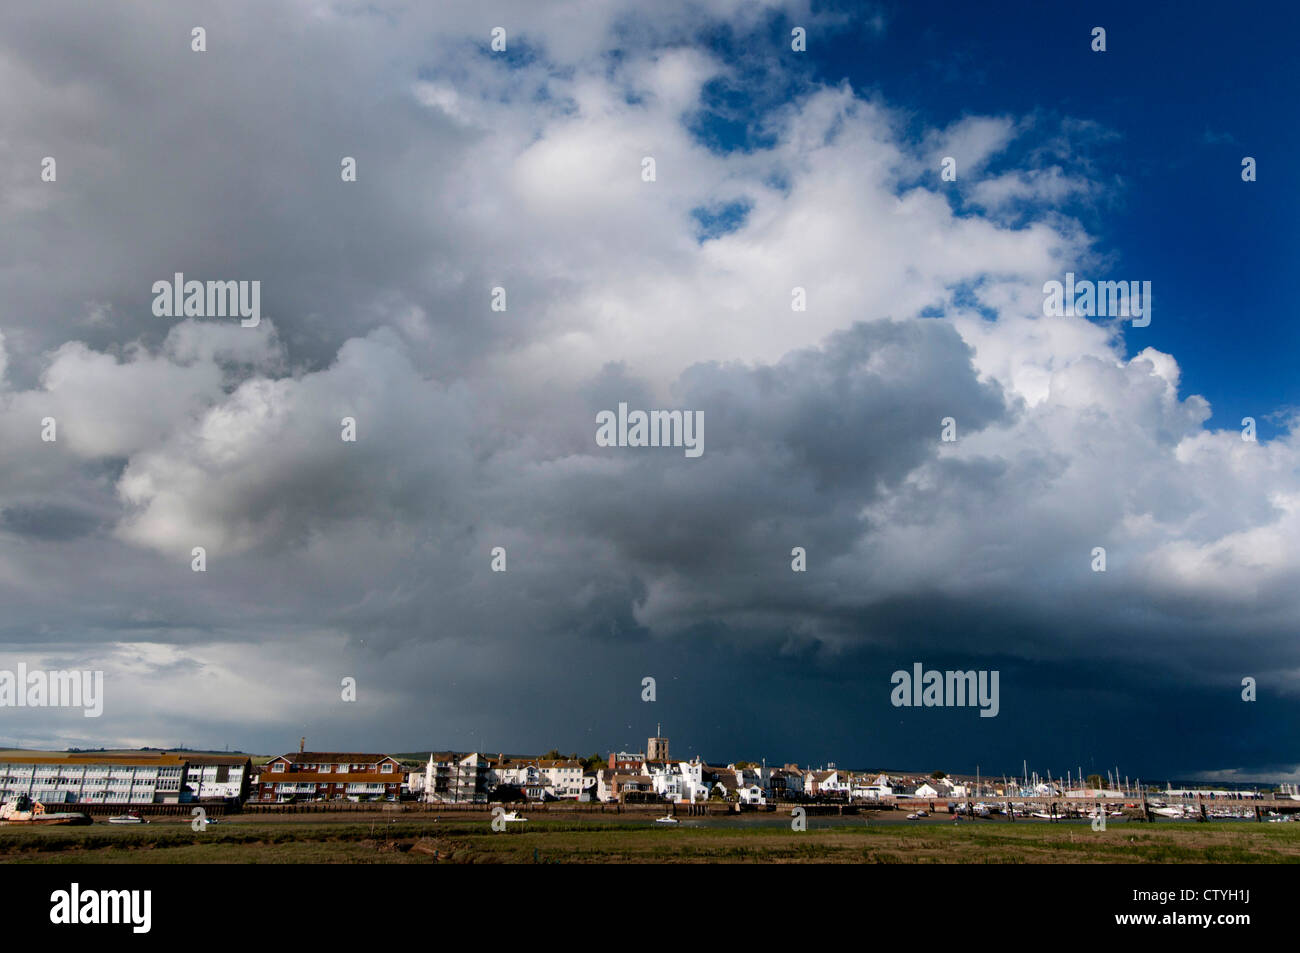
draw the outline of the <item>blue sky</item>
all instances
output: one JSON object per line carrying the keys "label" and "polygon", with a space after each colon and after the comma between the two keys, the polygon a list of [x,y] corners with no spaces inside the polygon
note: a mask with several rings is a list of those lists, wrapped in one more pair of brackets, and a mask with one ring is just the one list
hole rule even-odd
{"label": "blue sky", "polygon": [[[1077,134],[1077,168],[1108,185],[1100,196],[1069,206],[1115,264],[1100,277],[1152,280],[1157,312],[1151,326],[1127,334],[1130,355],[1149,345],[1176,356],[1183,371],[1180,392],[1205,395],[1215,411],[1208,426],[1235,429],[1243,416],[1256,416],[1261,439],[1277,433],[1277,422],[1264,416],[1300,404],[1300,377],[1292,370],[1300,339],[1291,279],[1300,250],[1300,222],[1295,213],[1296,187],[1287,164],[1300,148],[1300,129],[1286,119],[1300,94],[1292,41],[1300,13],[1284,4],[1161,4],[1012,2],[990,7],[958,2],[814,3],[812,10],[833,20],[810,30],[806,54],[786,52],[780,65],[829,85],[847,80],[861,95],[879,94],[892,106],[912,112],[918,129],[945,125],[970,115],[1040,116],[1046,124],[1068,118],[1097,124],[1097,129]],[[719,121],[701,123],[703,135],[725,149],[751,144],[752,129]],[[724,101],[757,119],[784,100],[769,88],[760,98],[733,87]],[[722,55],[743,63],[753,47],[721,29],[712,46]],[[997,159],[994,170],[1014,168],[1037,143],[1030,134]],[[774,46],[786,43],[793,20],[773,14],[768,31]],[[1242,157],[1257,159],[1257,181],[1241,181]],[[1106,28],[1107,52],[1091,50],[1094,26]]]}

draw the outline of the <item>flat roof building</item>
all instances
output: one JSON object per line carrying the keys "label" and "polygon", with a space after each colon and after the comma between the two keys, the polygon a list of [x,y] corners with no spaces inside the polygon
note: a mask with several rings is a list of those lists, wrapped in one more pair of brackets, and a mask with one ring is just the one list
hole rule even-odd
{"label": "flat roof building", "polygon": [[99,754],[42,753],[0,755],[0,801],[8,801],[24,795],[48,805],[77,803],[86,804],[139,804],[176,803],[180,802],[186,767],[184,759],[176,755],[163,753]]}

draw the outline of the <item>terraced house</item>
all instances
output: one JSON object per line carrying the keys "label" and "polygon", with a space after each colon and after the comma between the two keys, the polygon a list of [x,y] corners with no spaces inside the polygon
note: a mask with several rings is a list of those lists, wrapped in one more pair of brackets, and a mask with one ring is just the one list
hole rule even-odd
{"label": "terraced house", "polygon": [[264,802],[331,800],[399,800],[404,771],[397,759],[387,755],[371,753],[298,752],[280,756],[269,761],[261,770],[257,787],[257,800]]}

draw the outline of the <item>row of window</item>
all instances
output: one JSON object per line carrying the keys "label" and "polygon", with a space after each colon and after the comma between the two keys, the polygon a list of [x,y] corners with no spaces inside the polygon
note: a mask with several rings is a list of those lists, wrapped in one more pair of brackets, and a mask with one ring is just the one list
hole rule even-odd
{"label": "row of window", "polygon": [[[364,773],[374,773],[374,765],[324,764],[320,765],[298,764],[293,766],[296,771],[326,774],[331,773],[350,773],[348,771]],[[276,762],[272,767],[272,773],[286,773],[286,764],[282,762]],[[379,766],[379,773],[393,773],[394,767],[393,763],[384,763]]]}

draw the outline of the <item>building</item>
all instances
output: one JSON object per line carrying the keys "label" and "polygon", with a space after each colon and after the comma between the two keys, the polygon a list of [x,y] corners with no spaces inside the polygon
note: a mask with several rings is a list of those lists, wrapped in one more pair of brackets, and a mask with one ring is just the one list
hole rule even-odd
{"label": "building", "polygon": [[423,787],[423,797],[426,802],[455,803],[486,803],[489,787],[491,765],[488,759],[479,753],[436,752],[430,754]]}
{"label": "building", "polygon": [[803,793],[803,772],[796,765],[788,764],[781,768],[763,768],[765,786],[773,799],[777,800],[799,798]]}
{"label": "building", "polygon": [[399,800],[403,777],[401,764],[392,756],[369,753],[295,752],[272,759],[260,770],[257,800],[264,802],[284,802],[294,800]]}
{"label": "building", "polygon": [[567,759],[559,760],[539,760],[536,764],[541,775],[546,781],[547,789],[552,796],[558,799],[578,799],[585,789],[583,765],[580,761]]}
{"label": "building", "polygon": [[646,753],[612,752],[609,756],[608,766],[610,770],[622,773],[640,773],[644,768],[647,757]]}
{"label": "building", "polygon": [[662,799],[680,803],[694,803],[708,801],[712,782],[706,782],[703,777],[703,766],[697,757],[689,762],[647,762],[647,772],[651,778],[653,791]]}
{"label": "building", "polygon": [[552,790],[550,779],[540,766],[538,759],[508,757],[501,755],[494,759],[488,759],[488,783],[490,788],[506,787],[517,788],[530,801],[541,801],[555,798],[557,794]]}
{"label": "building", "polygon": [[854,799],[878,801],[884,799],[894,797],[894,792],[890,778],[882,773],[866,783],[855,786],[853,792]]}
{"label": "building", "polygon": [[218,799],[243,801],[248,797],[250,789],[251,759],[247,756],[187,753],[183,756],[186,770],[181,792],[181,801]]}
{"label": "building", "polygon": [[911,797],[921,799],[929,799],[939,797],[941,793],[939,785],[937,781],[926,781],[913,788],[909,793]]}
{"label": "building", "polygon": [[827,770],[818,770],[805,773],[805,793],[813,797],[847,797],[850,789],[850,784],[842,772],[832,768]]}
{"label": "building", "polygon": [[643,774],[623,774],[615,772],[611,781],[612,799],[624,803],[638,803],[651,802],[660,800],[654,789],[654,780],[651,776]]}
{"label": "building", "polygon": [[596,771],[596,799],[601,802],[609,802],[615,800],[613,790],[614,768],[603,768]]}
{"label": "building", "polygon": [[164,753],[142,752],[138,754],[88,754],[36,753],[28,755],[10,755],[0,762],[0,801],[8,801],[22,794],[48,805],[79,803],[84,804],[139,804],[176,803],[180,801],[187,764],[181,757]]}

